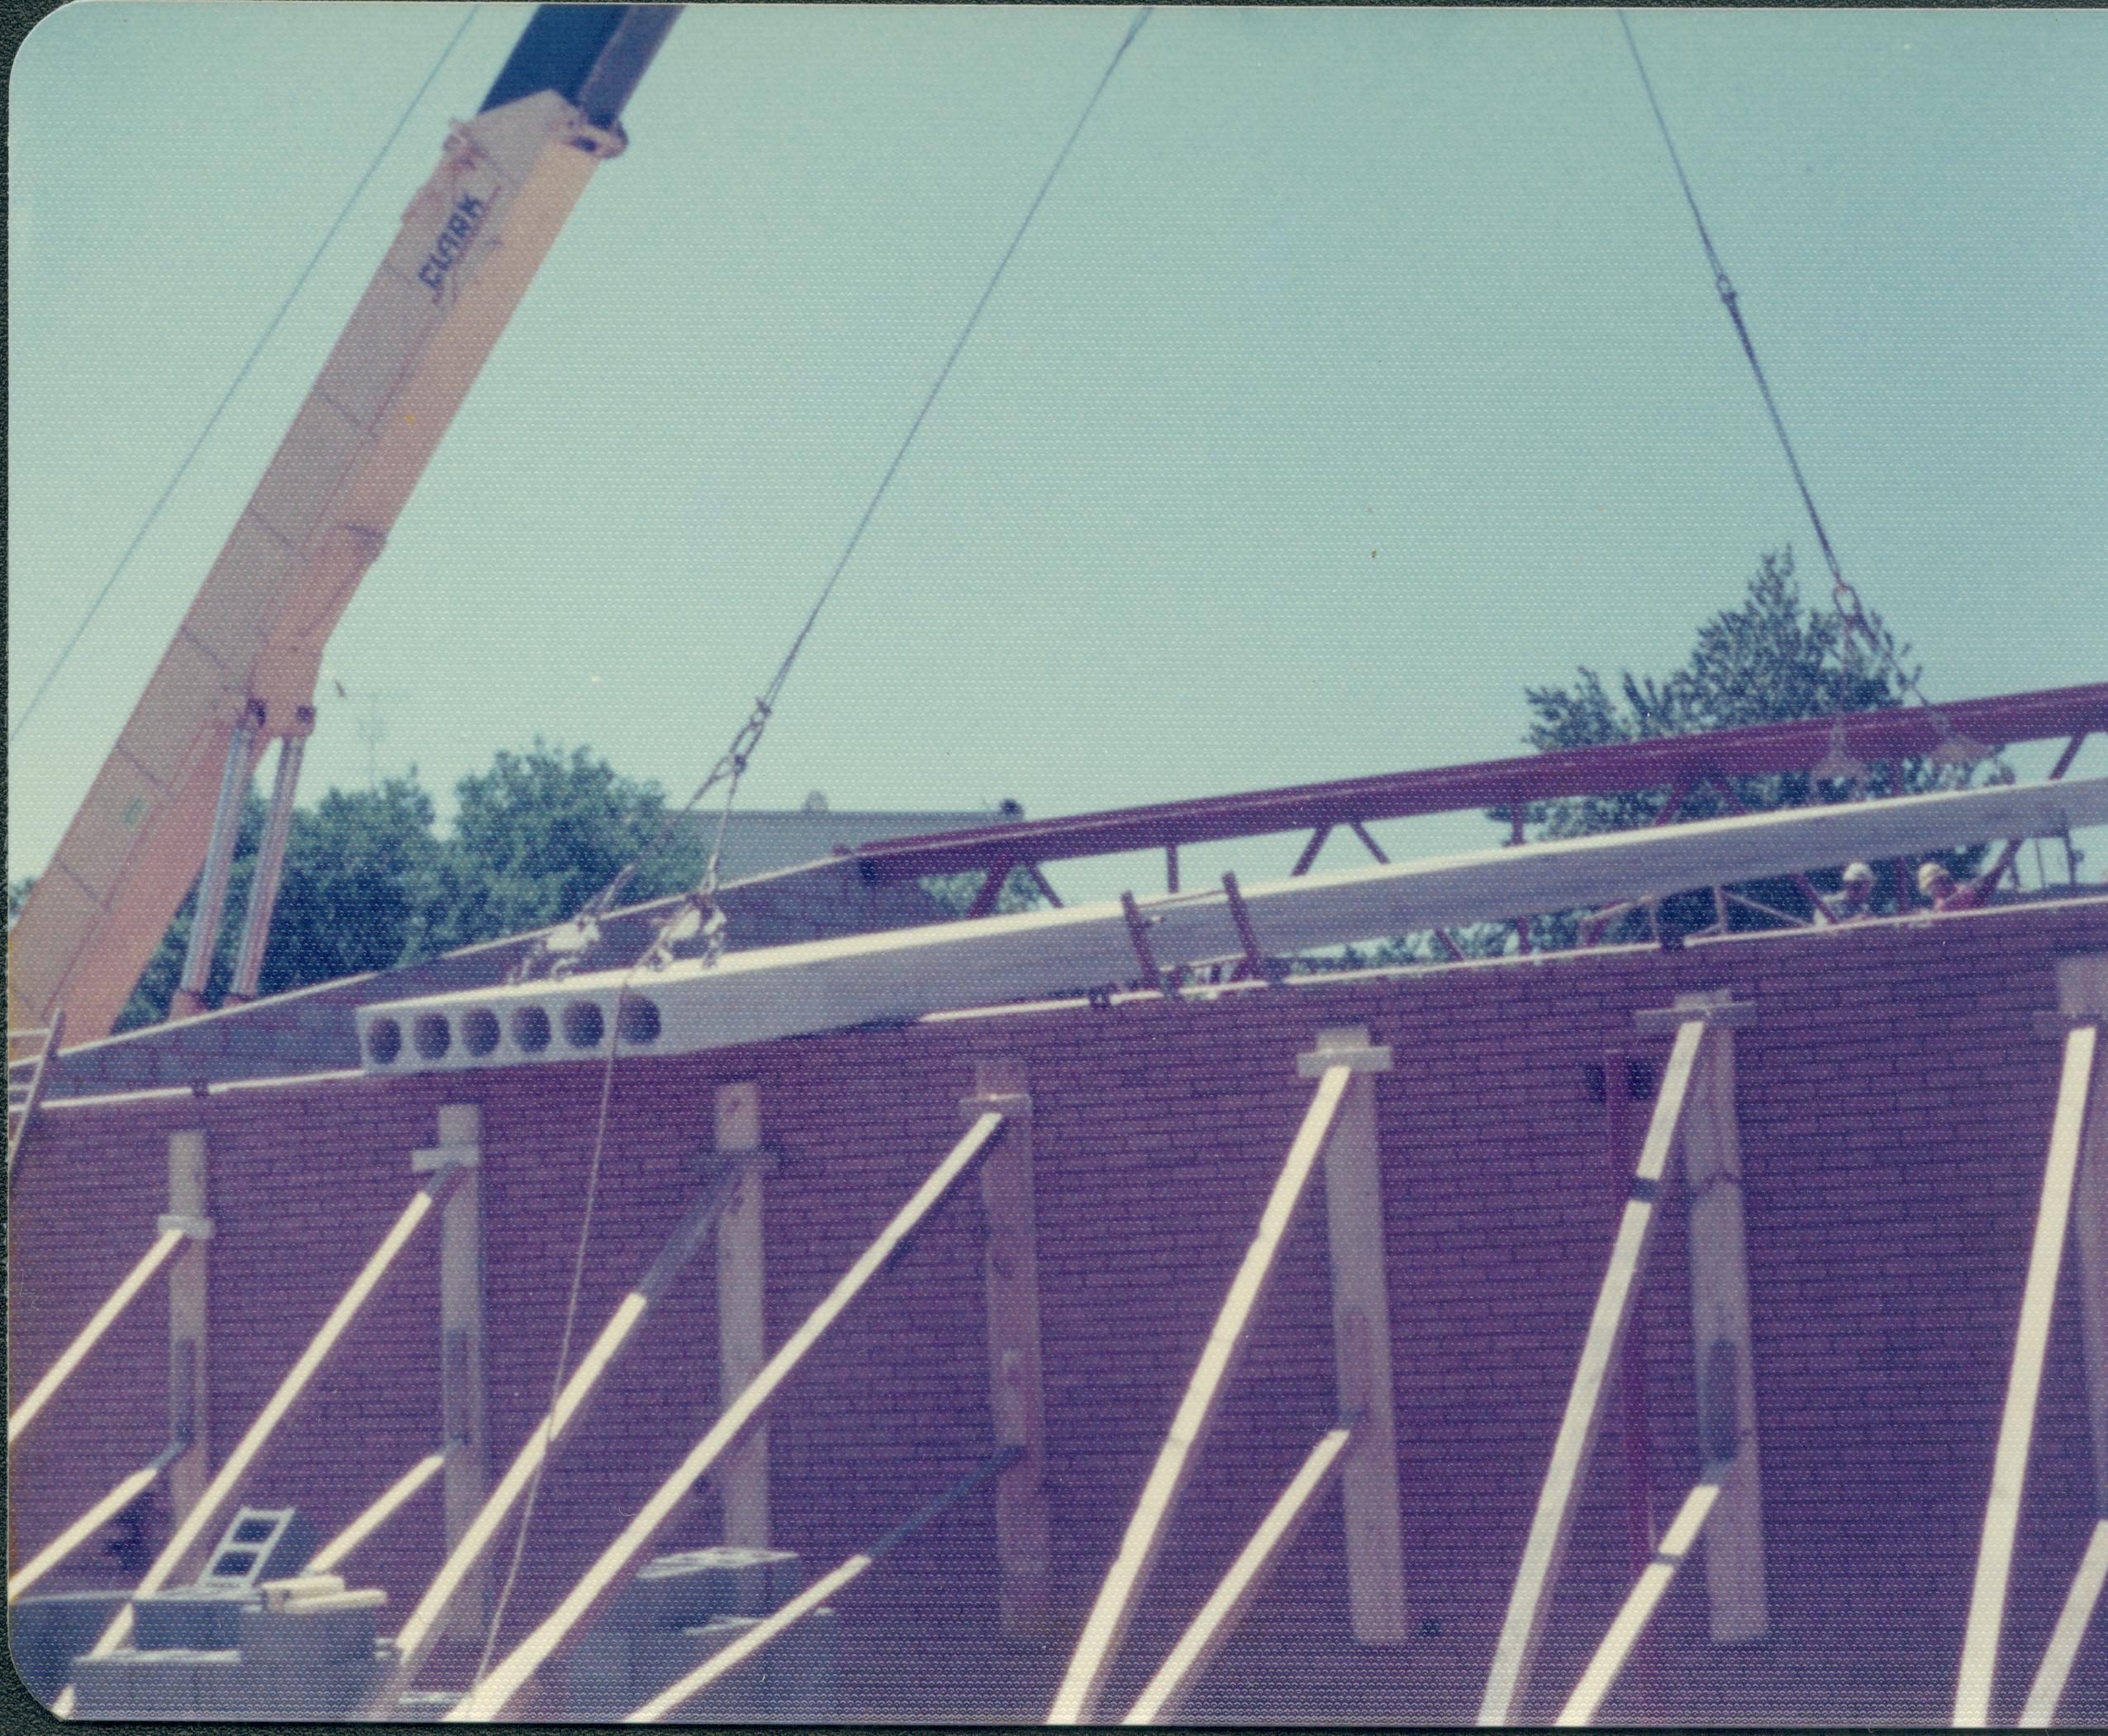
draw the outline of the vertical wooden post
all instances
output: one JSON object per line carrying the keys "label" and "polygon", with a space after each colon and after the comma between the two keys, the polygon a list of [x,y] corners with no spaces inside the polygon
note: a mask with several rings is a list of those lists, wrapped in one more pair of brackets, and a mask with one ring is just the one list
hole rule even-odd
{"label": "vertical wooden post", "polygon": [[[1629,1562],[1635,1580],[1652,1560],[1657,1543],[1651,1501],[1651,1432],[1648,1404],[1649,1378],[1645,1333],[1635,1329],[1627,1334],[1620,1351],[1622,1408]],[[1608,1172],[1620,1204],[1628,1191],[1635,1157],[1631,1106],[1635,1100],[1632,1056],[1622,1049],[1605,1051],[1603,1073]]]}
{"label": "vertical wooden post", "polygon": [[[460,1162],[464,1167],[442,1210],[440,1258],[442,1438],[446,1451],[443,1488],[445,1537],[450,1554],[473,1523],[488,1493],[488,1470],[485,1427],[486,1391],[483,1363],[483,1258],[480,1215],[480,1110],[469,1105],[441,1106],[438,1112],[439,1148],[415,1154],[412,1169],[425,1172],[444,1161]],[[450,1610],[445,1632],[457,1638],[480,1638],[488,1617],[488,1577],[480,1561]]]}
{"label": "vertical wooden post", "polygon": [[[1620,1351],[1621,1418],[1629,1567],[1636,1584],[1654,1561],[1658,1541],[1651,1497],[1652,1436],[1649,1401],[1649,1370],[1647,1335],[1643,1320],[1627,1331]],[[1608,1174],[1620,1204],[1628,1191],[1637,1152],[1635,1130],[1635,1073],[1632,1053],[1621,1048],[1605,1051],[1603,1069]],[[1649,1721],[1660,1697],[1661,1651],[1651,1632],[1644,1629],[1635,1640],[1628,1665],[1628,1691],[1647,1711],[1641,1721]]]}
{"label": "vertical wooden post", "polygon": [[1372,1046],[1366,1026],[1320,1030],[1314,1049],[1297,1058],[1304,1076],[1320,1076],[1327,1067],[1346,1066],[1353,1073],[1324,1153],[1340,1414],[1353,1420],[1354,1440],[1341,1468],[1350,1612],[1355,1639],[1363,1645],[1403,1644],[1407,1638],[1380,1157],[1376,1125],[1374,1075],[1392,1067],[1392,1050]]}
{"label": "vertical wooden post", "polygon": [[1677,996],[1672,1015],[1706,1012],[1711,1034],[1693,1079],[1694,1101],[1683,1124],[1682,1140],[1689,1206],[1692,1300],[1701,1463],[1721,1486],[1704,1534],[1711,1638],[1715,1644],[1741,1643],[1763,1638],[1769,1629],[1739,1146],[1735,1106],[1734,1027],[1751,1015],[1724,991]]}
{"label": "vertical wooden post", "polygon": [[184,1448],[167,1471],[172,1520],[178,1523],[203,1495],[211,1472],[207,1348],[209,1217],[206,1135],[202,1130],[186,1130],[170,1134],[169,1212],[160,1227],[186,1229],[190,1239],[170,1265],[169,1315],[171,1439]]}
{"label": "vertical wooden post", "polygon": [[[716,1227],[721,1405],[726,1405],[754,1379],[766,1362],[762,1167],[750,1163]],[[768,1429],[760,1424],[727,1455],[719,1477],[726,1543],[750,1548],[768,1548],[770,1541]],[[719,1087],[715,1101],[715,1144],[720,1153],[753,1152],[760,1149],[758,1088],[752,1081]]]}
{"label": "vertical wooden post", "polygon": [[992,1111],[1006,1117],[1006,1135],[983,1163],[981,1176],[985,1215],[984,1277],[992,1413],[997,1445],[1022,1448],[1022,1454],[997,1481],[995,1493],[1001,1619],[1005,1633],[1043,1632],[1049,1616],[1050,1560],[1049,1514],[1044,1488],[1044,1429],[1036,1253],[1032,1108],[1023,1061],[1004,1057],[976,1059],[973,1092],[961,1101],[962,1112],[969,1121]]}
{"label": "vertical wooden post", "polygon": [[[2080,1268],[2082,1353],[2091,1429],[2098,1511],[2108,1516],[2108,1068],[2097,1061],[2085,1123],[2076,1196],[2077,1252]],[[2070,1015],[2108,1015],[2108,954],[2059,962],[2059,1011]]]}

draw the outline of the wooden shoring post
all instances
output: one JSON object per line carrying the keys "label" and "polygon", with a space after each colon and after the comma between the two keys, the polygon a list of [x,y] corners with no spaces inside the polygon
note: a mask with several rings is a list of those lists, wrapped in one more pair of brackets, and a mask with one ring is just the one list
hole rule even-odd
{"label": "wooden shoring post", "polygon": [[169,1377],[171,1441],[180,1451],[168,1469],[168,1487],[172,1517],[179,1524],[202,1496],[209,1478],[212,1453],[209,1422],[210,1370],[208,1349],[209,1244],[212,1226],[208,1208],[207,1139],[202,1130],[188,1130],[169,1135],[169,1212],[160,1221],[161,1229],[181,1229],[188,1239],[169,1268]]}
{"label": "wooden shoring post", "polygon": [[580,1625],[604,1607],[692,1490],[761,1418],[797,1366],[976,1163],[1004,1127],[1003,1116],[992,1113],[981,1115],[750,1383],[722,1412],[687,1457],[546,1618],[474,1688],[445,1715],[444,1722],[483,1722],[498,1718],[541,1667],[569,1643]]}
{"label": "wooden shoring post", "polygon": [[1690,1087],[1707,1034],[1707,1017],[1697,1013],[1679,1024],[1637,1163],[1602,1286],[1598,1293],[1502,1624],[1477,1720],[1482,1727],[1511,1723],[1535,1658],[1544,1605],[1563,1555],[1575,1494],[1592,1445],[1603,1386],[1630,1315],[1653,1227],[1655,1201],[1690,1099]]}
{"label": "wooden shoring post", "polygon": [[445,1466],[449,1453],[443,1448],[419,1461],[311,1558],[302,1571],[310,1575],[330,1572],[430,1482]]}
{"label": "wooden shoring post", "polygon": [[175,1456],[173,1445],[156,1458],[126,1476],[7,1580],[7,1601],[10,1605],[151,1486]]}
{"label": "wooden shoring post", "polygon": [[627,1715],[621,1721],[626,1724],[654,1724],[726,1676],[855,1581],[875,1563],[871,1554],[861,1553],[851,1556],[770,1615],[743,1632],[702,1664]]}
{"label": "wooden shoring post", "polygon": [[[716,1226],[721,1408],[750,1383],[766,1362],[763,1163],[749,1162],[742,1166],[731,1199]],[[727,1456],[716,1480],[721,1500],[725,1542],[732,1546],[765,1548],[770,1545],[769,1456],[767,1426],[763,1423]],[[715,1148],[730,1162],[761,1149],[758,1085],[745,1080],[718,1087],[715,1098]]]}
{"label": "wooden shoring post", "polygon": [[2088,1099],[2093,1089],[2097,1025],[2077,1022],[2068,1030],[2040,1201],[2025,1277],[2010,1372],[1996,1450],[1958,1676],[1953,1721],[1956,1727],[1977,1727],[1987,1723],[2007,1595],[2010,1572],[2053,1303],[2068,1233]]}
{"label": "wooden shoring post", "polygon": [[1330,1068],[1344,1066],[1351,1074],[1324,1152],[1339,1415],[1355,1419],[1353,1446],[1341,1470],[1350,1615],[1354,1638],[1361,1645],[1402,1645],[1409,1638],[1406,1623],[1385,1227],[1375,1094],[1376,1076],[1392,1066],[1392,1050],[1373,1045],[1366,1026],[1320,1029],[1313,1049],[1297,1056],[1298,1070],[1305,1077],[1321,1077]]}
{"label": "wooden shoring post", "polygon": [[[2097,1512],[2108,1517],[2108,1068],[2096,1059],[2096,1078],[2087,1111],[2077,1187],[2076,1248],[2079,1263],[2082,1358],[2091,1425]],[[2059,1008],[2064,1017],[2108,1019],[2108,954],[2059,961]]]}
{"label": "wooden shoring post", "polygon": [[[388,1677],[360,1710],[363,1719],[383,1718],[410,1686],[441,1635],[452,1605],[473,1584],[506,1522],[530,1486],[543,1460],[562,1440],[615,1357],[645,1316],[650,1306],[707,1240],[739,1183],[741,1170],[717,1172],[683,1216],[641,1278],[634,1285],[569,1375],[549,1412],[539,1420],[393,1640],[393,1662]],[[756,1153],[747,1163],[765,1163],[765,1153]]]}
{"label": "wooden shoring post", "polygon": [[992,1111],[1005,1116],[1006,1135],[981,1167],[985,1224],[984,1277],[992,1418],[997,1445],[1020,1451],[997,1482],[994,1497],[1001,1626],[1008,1634],[1044,1634],[1049,1619],[1051,1559],[1050,1511],[1045,1488],[1045,1434],[1037,1266],[1032,1104],[1025,1064],[1015,1056],[977,1058],[973,1092],[961,1101],[961,1113],[970,1120]]}
{"label": "wooden shoring post", "polygon": [[1640,1575],[1555,1722],[1558,1726],[1584,1726],[1590,1723],[1694,1542],[1715,1512],[1721,1490],[1716,1482],[1705,1480],[1692,1490],[1673,1520],[1660,1546]]}
{"label": "wooden shoring post", "polygon": [[1641,1014],[1640,1027],[1658,1030],[1694,1015],[1706,1017],[1711,1035],[1695,1073],[1682,1143],[1687,1194],[1693,1354],[1701,1464],[1720,1492],[1704,1530],[1711,1638],[1715,1645],[1741,1644],[1763,1638],[1769,1631],[1766,1554],[1763,1523],[1758,1434],[1736,1094],[1734,1030],[1755,1018],[1754,1003],[1734,1001],[1725,990],[1679,995],[1667,1012]]}
{"label": "wooden shoring post", "polygon": [[7,1438],[11,1447],[141,1290],[186,1239],[183,1230],[164,1229],[131,1268],[7,1419]]}
{"label": "wooden shoring post", "polygon": [[[461,1176],[461,1167],[450,1163],[427,1178],[397,1218],[252,1423],[204,1492],[191,1507],[131,1596],[135,1599],[156,1593],[198,1553],[206,1530],[234,1499],[252,1464],[353,1322],[411,1238]],[[98,1641],[90,1655],[102,1658],[121,1646],[133,1628],[133,1604],[128,1601]]]}
{"label": "wooden shoring post", "polygon": [[1121,1722],[1125,1725],[1145,1726],[1174,1715],[1197,1681],[1254,1600],[1269,1567],[1293,1539],[1317,1498],[1340,1467],[1353,1432],[1344,1425],[1328,1433],[1314,1447],[1221,1581]]}
{"label": "wooden shoring post", "polygon": [[[2108,1070],[2096,1053],[2094,1078],[2087,1104],[2075,1184],[2074,1243],[2079,1264],[2082,1353],[2093,1456],[2097,1521],[2018,1721],[2025,1727],[2046,1727],[2053,1718],[2108,1574]],[[2060,1014],[2052,1028],[2108,1015],[2108,954],[2062,959],[2058,965]],[[2056,776],[2067,768],[2084,737],[2074,736],[2058,763]]]}
{"label": "wooden shoring post", "polygon": [[[445,1451],[443,1505],[445,1544],[450,1552],[468,1530],[488,1496],[487,1393],[484,1366],[484,1263],[480,1209],[480,1112],[474,1105],[454,1105],[438,1109],[438,1147],[413,1154],[412,1171],[427,1174],[449,1165],[458,1166],[458,1177],[442,1211],[440,1252],[441,1434]],[[480,1572],[455,1604],[448,1634],[470,1640],[481,1635],[488,1613],[489,1586]]]}
{"label": "wooden shoring post", "polygon": [[1178,844],[1174,842],[1165,846],[1167,894],[1175,896],[1180,892],[1178,850]]}
{"label": "wooden shoring post", "polygon": [[2021,1728],[2048,1728],[2052,1721],[2108,1575],[2108,1517],[2097,1520],[2016,1724]]}
{"label": "wooden shoring post", "polygon": [[623,1724],[654,1724],[730,1673],[797,1622],[815,1611],[897,1548],[956,1505],[987,1481],[1015,1463],[1021,1449],[1008,1447],[992,1453],[920,1511],[865,1549],[854,1554],[768,1617],[745,1631],[697,1668],[625,1716]]}
{"label": "wooden shoring post", "polygon": [[1349,822],[1350,829],[1375,860],[1381,864],[1388,864],[1390,859],[1362,822],[1358,820]]}
{"label": "wooden shoring post", "polygon": [[1164,1524],[1213,1420],[1217,1401],[1249,1338],[1249,1329],[1292,1215],[1323,1149],[1354,1073],[1346,1064],[1326,1067],[1263,1210],[1259,1224],[1225,1297],[1070,1660],[1046,1721],[1053,1725],[1091,1721],[1109,1665],[1157,1555]]}

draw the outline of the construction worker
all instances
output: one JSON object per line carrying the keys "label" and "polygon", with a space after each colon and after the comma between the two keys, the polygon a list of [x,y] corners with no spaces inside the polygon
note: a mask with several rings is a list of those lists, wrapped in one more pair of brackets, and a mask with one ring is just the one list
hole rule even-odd
{"label": "construction worker", "polygon": [[1846,865],[1840,878],[1840,892],[1834,912],[1839,922],[1869,917],[1873,914],[1871,901],[1876,874],[1868,864],[1857,861]]}
{"label": "construction worker", "polygon": [[1918,872],[1920,891],[1931,901],[1934,911],[1943,912],[1979,907],[1988,902],[1993,887],[2015,860],[2020,848],[2020,839],[2012,840],[1990,868],[1965,885],[1958,885],[1945,866],[1935,860],[1924,863]]}

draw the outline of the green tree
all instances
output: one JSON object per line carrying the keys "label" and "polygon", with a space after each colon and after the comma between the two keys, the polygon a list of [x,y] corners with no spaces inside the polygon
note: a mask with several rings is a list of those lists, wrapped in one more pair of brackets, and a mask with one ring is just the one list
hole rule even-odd
{"label": "green tree", "polygon": [[[665,798],[657,785],[623,778],[582,746],[569,754],[538,739],[526,754],[500,750],[490,772],[464,778],[456,787],[459,810],[441,863],[444,920],[432,938],[440,950],[548,925],[572,916],[654,840],[665,817]],[[646,862],[621,896],[625,904],[682,891],[698,882],[707,867],[707,842],[702,826],[683,827]]]}
{"label": "green tree", "polygon": [[[1525,698],[1535,716],[1525,739],[1540,752],[1589,747],[1832,715],[1891,709],[1905,702],[1904,670],[1913,686],[1921,673],[1876,614],[1866,616],[1879,652],[1861,642],[1844,652],[1837,612],[1805,602],[1796,587],[1791,548],[1764,555],[1741,606],[1718,615],[1699,629],[1691,662],[1661,681],[1621,671],[1615,697],[1596,671],[1582,667],[1573,687],[1527,688]],[[1525,832],[1539,839],[1570,838],[1648,825],[1659,816],[1674,792],[1657,791],[1570,797],[1525,805]],[[1851,785],[1814,778],[1812,768],[1731,781],[1733,801],[1710,783],[1685,795],[1680,816],[1695,820],[1744,809],[1757,811],[1848,797]],[[1937,771],[1921,759],[1870,765],[1863,793],[1881,797],[1932,788]],[[1665,931],[1690,932],[1716,920],[1709,889],[1663,901],[1659,917]],[[1729,889],[1801,920],[1813,914],[1796,880],[1786,878]],[[1537,918],[1532,937],[1543,944],[1571,944],[1578,930],[1576,917]],[[1638,939],[1648,929],[1644,916],[1636,912],[1620,920],[1605,938]],[[1730,925],[1739,928],[1765,925],[1766,918],[1730,904]],[[1942,854],[1956,873],[1967,875],[1981,851]],[[1877,906],[1890,908],[1891,876],[1877,863]],[[1835,889],[1835,867],[1809,875],[1820,892]],[[1497,807],[1488,816],[1506,829],[1512,824],[1511,810]]]}
{"label": "green tree", "polygon": [[[917,885],[947,911],[963,917],[972,910],[982,890],[986,874],[980,870],[968,870],[961,873],[920,877]],[[1027,869],[1021,867],[1011,869],[989,914],[1008,915],[1037,908],[1044,901],[1037,884]]]}
{"label": "green tree", "polygon": [[[582,747],[567,754],[538,740],[526,754],[499,751],[491,768],[458,783],[459,812],[451,836],[435,835],[434,803],[412,773],[368,792],[332,791],[293,817],[259,992],[269,994],[412,963],[454,949],[545,925],[571,915],[656,836],[665,811],[658,787],[623,778]],[[217,1001],[229,987],[265,808],[252,792],[244,809],[207,998]],[[164,1019],[177,987],[194,918],[195,890],[183,901],[116,1027],[126,1030]],[[682,829],[645,863],[623,897],[630,903],[681,890],[701,879],[707,849],[701,827]],[[26,885],[10,890],[13,904]]]}
{"label": "green tree", "polygon": [[[328,792],[314,811],[295,810],[258,992],[268,994],[402,963],[429,954],[431,931],[445,925],[445,882],[439,871],[440,845],[432,834],[433,806],[412,771],[407,778],[388,780],[375,791]],[[252,792],[245,801],[207,996],[217,1001],[230,988],[266,806]],[[114,1028],[121,1032],[164,1019],[178,985],[195,918],[195,887],[186,897]]]}
{"label": "green tree", "polygon": [[414,769],[407,778],[388,780],[372,791],[327,792],[313,812],[297,811],[288,839],[282,882],[259,986],[261,993],[274,993],[351,974],[387,969],[433,954],[435,933],[448,925],[448,882],[442,869],[443,848],[434,835],[432,800],[416,783]]}

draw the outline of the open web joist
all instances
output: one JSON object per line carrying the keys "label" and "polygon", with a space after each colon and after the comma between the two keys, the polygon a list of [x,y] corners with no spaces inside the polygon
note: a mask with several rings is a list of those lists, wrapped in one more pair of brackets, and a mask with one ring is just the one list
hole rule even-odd
{"label": "open web joist", "polygon": [[1235,899],[1225,890],[1140,906],[1149,957],[1140,958],[1128,911],[1116,901],[729,954],[716,963],[683,960],[628,981],[621,971],[378,1005],[359,1010],[361,1049],[369,1071],[395,1073],[533,1063],[604,1054],[615,1033],[625,1053],[683,1053],[944,1011],[1069,994],[1180,966],[1245,955],[1249,936],[1268,954],[1286,954],[1434,927],[1569,910],[1784,874],[1860,858],[1876,859],[2108,823],[2108,778],[2058,783],[2002,787],[1716,819],[1683,825],[1549,842],[1253,887]]}

